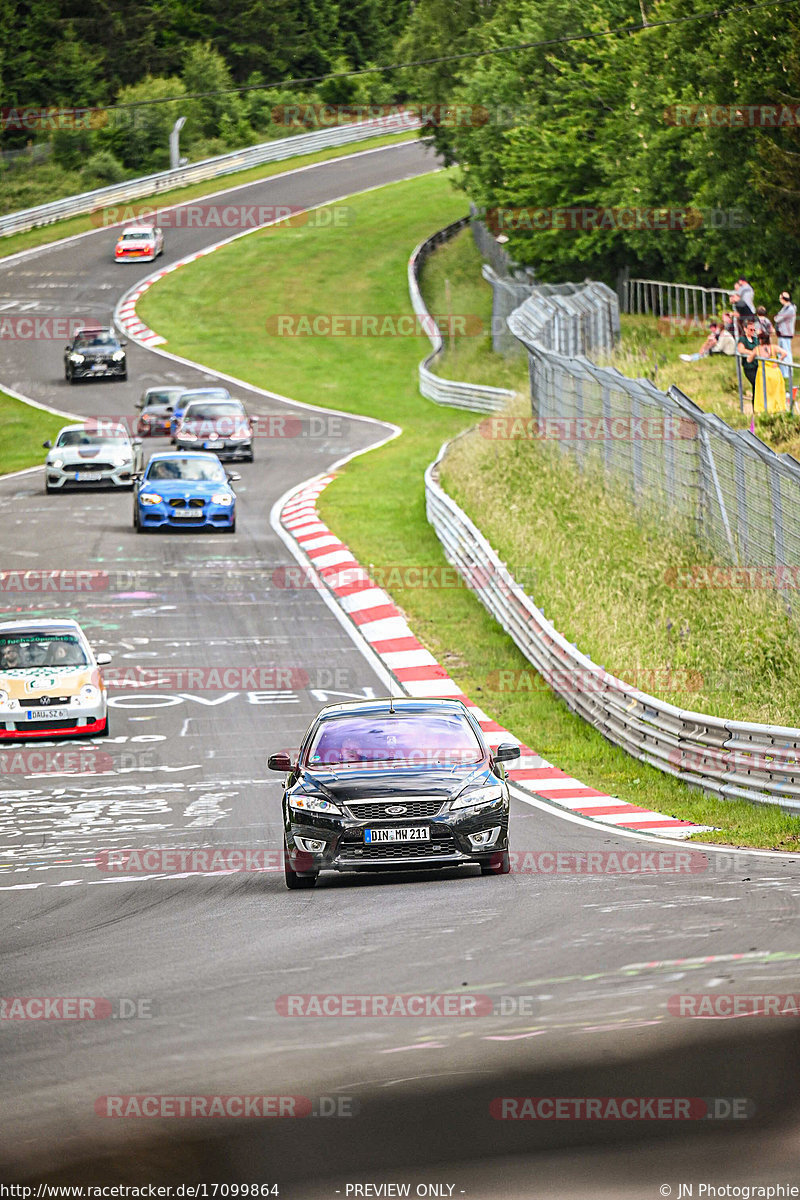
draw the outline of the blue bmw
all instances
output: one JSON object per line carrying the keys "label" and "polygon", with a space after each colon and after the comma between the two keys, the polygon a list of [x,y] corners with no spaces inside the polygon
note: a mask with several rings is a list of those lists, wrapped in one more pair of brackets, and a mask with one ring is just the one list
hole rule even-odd
{"label": "blue bmw", "polygon": [[133,525],[139,534],[151,529],[180,528],[220,529],[234,533],[236,525],[236,497],[230,483],[239,479],[239,474],[227,474],[216,455],[209,453],[167,451],[155,454],[151,457],[144,471],[136,476],[134,490]]}

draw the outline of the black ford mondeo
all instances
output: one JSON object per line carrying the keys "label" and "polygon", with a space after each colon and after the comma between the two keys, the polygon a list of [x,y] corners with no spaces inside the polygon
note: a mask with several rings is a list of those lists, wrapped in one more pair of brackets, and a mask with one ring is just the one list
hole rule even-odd
{"label": "black ford mondeo", "polygon": [[291,889],[313,887],[321,870],[367,871],[478,865],[483,874],[503,874],[509,871],[508,835],[509,793],[502,762],[519,757],[519,746],[509,742],[489,751],[478,724],[462,701],[447,699],[400,699],[367,700],[324,707],[309,727],[296,758],[286,753],[275,753],[268,758],[268,768],[287,773],[283,801],[286,884]]}

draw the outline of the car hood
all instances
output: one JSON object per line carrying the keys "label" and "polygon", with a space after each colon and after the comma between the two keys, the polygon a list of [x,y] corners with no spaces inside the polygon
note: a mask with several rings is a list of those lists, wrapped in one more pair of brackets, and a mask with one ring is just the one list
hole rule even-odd
{"label": "car hood", "polygon": [[85,685],[103,686],[98,667],[88,665],[55,667],[42,666],[15,670],[0,671],[0,690],[6,691],[10,697],[21,701],[55,693],[61,695],[75,695]]}
{"label": "car hood", "polygon": [[127,239],[123,242],[117,242],[116,251],[137,250],[148,250],[154,248],[155,244],[154,239],[148,238],[143,238],[139,239]]}
{"label": "car hood", "polygon": [[215,492],[226,491],[233,494],[233,490],[227,481],[151,480],[143,480],[141,491],[146,492],[155,491],[167,498],[181,497],[190,494],[196,496],[209,496]]}
{"label": "car hood", "polygon": [[48,458],[52,459],[57,458],[66,463],[72,464],[91,463],[98,459],[102,462],[110,461],[112,457],[124,454],[126,462],[131,462],[133,458],[133,450],[131,446],[108,444],[95,444],[88,446],[77,446],[57,447],[50,451]]}
{"label": "car hood", "polygon": [[361,800],[421,796],[454,797],[468,784],[476,786],[500,781],[491,771],[486,763],[465,765],[417,766],[368,767],[351,770],[333,771],[327,770],[305,770],[295,786],[302,790],[324,794],[326,798],[344,803]]}

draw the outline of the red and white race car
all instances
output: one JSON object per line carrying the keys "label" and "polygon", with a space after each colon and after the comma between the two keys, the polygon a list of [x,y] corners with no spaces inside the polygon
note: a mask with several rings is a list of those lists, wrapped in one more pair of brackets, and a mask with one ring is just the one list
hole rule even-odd
{"label": "red and white race car", "polygon": [[154,261],[157,256],[163,253],[164,242],[163,233],[161,229],[151,225],[135,225],[126,227],[120,234],[115,246],[114,257],[116,262],[133,261]]}

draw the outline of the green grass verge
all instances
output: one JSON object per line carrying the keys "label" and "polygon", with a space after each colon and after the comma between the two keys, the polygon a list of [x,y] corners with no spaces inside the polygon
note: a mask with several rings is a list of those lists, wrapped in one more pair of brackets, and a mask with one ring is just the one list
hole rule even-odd
{"label": "green grass verge", "polygon": [[[417,364],[428,346],[425,338],[281,338],[265,336],[266,321],[277,313],[410,313],[405,274],[408,249],[461,214],[463,199],[443,173],[393,185],[350,200],[357,218],[350,228],[272,230],[253,234],[163,279],[144,296],[138,311],[148,324],[169,339],[169,349],[297,399],[394,421],[404,427],[403,435],[380,450],[354,460],[321,497],[320,512],[364,565],[374,569],[380,583],[394,565],[444,566],[441,547],[425,517],[423,473],[444,440],[474,423],[474,415],[440,408],[422,399],[417,388]],[[529,664],[467,588],[425,587],[388,588],[416,633],[468,695],[547,758],[597,788],[639,804],[720,829],[715,839],[728,844],[793,848],[798,844],[798,821],[776,808],[714,801],[641,764],[607,742],[546,689],[502,687],[506,672],[529,673]],[[579,574],[573,584],[576,594],[582,586]]]}
{"label": "green grass verge", "polygon": [[[361,151],[411,140],[406,132],[376,137],[355,144],[337,147],[266,164],[210,180],[146,197],[142,197],[131,203],[137,205],[157,204],[161,207],[183,203],[224,189],[237,187],[302,166],[333,160]],[[0,238],[0,258],[28,249],[95,229],[97,225],[87,213],[45,226]]]}
{"label": "green grass verge", "polygon": [[45,453],[41,446],[43,441],[52,439],[67,420],[26,404],[0,391],[0,475],[44,463]]}

